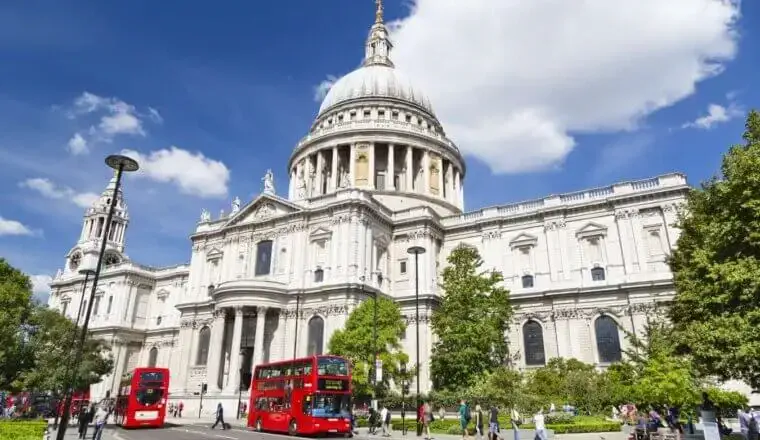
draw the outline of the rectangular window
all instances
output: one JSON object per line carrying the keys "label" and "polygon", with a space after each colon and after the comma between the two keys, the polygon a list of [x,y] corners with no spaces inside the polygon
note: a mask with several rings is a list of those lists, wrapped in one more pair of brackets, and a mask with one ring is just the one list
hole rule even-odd
{"label": "rectangular window", "polygon": [[378,113],[378,118],[383,119],[385,118],[385,111],[383,110],[379,110]]}
{"label": "rectangular window", "polygon": [[268,240],[267,241],[263,241],[257,244],[255,275],[259,276],[262,275],[269,275],[271,267],[272,241]]}
{"label": "rectangular window", "polygon": [[97,315],[99,310],[100,300],[101,299],[99,296],[95,298],[95,301],[93,305],[93,310],[92,314],[95,315]]}
{"label": "rectangular window", "polygon": [[371,111],[369,110],[365,110],[363,113],[364,118],[369,118],[371,115]]}
{"label": "rectangular window", "polygon": [[392,114],[392,119],[394,120],[398,120],[399,118],[399,112],[397,111],[393,111]]}
{"label": "rectangular window", "polygon": [[113,296],[109,296],[107,308],[107,312],[105,313],[109,314],[111,313],[113,300]]}
{"label": "rectangular window", "polygon": [[386,182],[385,173],[383,172],[378,172],[375,177],[375,188],[378,190],[384,190],[385,188],[385,180]]}
{"label": "rectangular window", "polygon": [[65,316],[66,316],[68,306],[68,302],[63,302],[62,305],[61,314]]}
{"label": "rectangular window", "polygon": [[405,261],[401,261],[400,264],[400,273],[402,274],[406,274],[407,272],[407,262]]}

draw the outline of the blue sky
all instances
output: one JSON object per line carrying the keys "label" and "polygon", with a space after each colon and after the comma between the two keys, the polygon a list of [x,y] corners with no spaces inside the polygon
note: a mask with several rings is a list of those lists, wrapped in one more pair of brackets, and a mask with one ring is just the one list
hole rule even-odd
{"label": "blue sky", "polygon": [[[226,211],[235,195],[247,202],[262,190],[260,180],[267,168],[273,168],[279,193],[287,192],[285,167],[292,148],[307,131],[319,106],[319,87],[357,67],[363,55],[363,43],[374,16],[373,0],[291,0],[283,2],[230,1],[219,4],[197,1],[66,2],[41,0],[0,3],[0,186],[0,255],[36,278],[39,286],[60,267],[79,234],[84,205],[105,187],[110,175],[102,160],[105,155],[127,149],[141,155],[144,170],[124,182],[131,219],[126,251],[132,259],[154,266],[186,262],[190,255],[189,236],[202,208]],[[721,154],[741,137],[744,113],[758,102],[759,93],[752,81],[760,66],[760,6],[757,2],[716,0],[621,0],[614,2],[491,0],[385,0],[385,15],[393,30],[396,66],[426,92],[449,134],[467,155],[469,167],[465,182],[465,198],[468,210],[674,171],[685,172],[693,185],[717,172]]]}

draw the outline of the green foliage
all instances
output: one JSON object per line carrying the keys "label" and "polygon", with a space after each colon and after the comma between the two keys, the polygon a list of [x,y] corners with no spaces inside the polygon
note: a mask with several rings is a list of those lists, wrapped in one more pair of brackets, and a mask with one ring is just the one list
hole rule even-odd
{"label": "green foliage", "polygon": [[29,362],[32,354],[23,337],[23,327],[29,316],[32,306],[32,285],[29,277],[11,266],[5,259],[0,258],[0,389],[13,389],[20,373],[31,366]]}
{"label": "green foliage", "polygon": [[510,408],[516,406],[521,401],[522,376],[519,371],[505,367],[500,367],[492,372],[487,372],[472,386],[467,391],[471,401],[478,402],[487,402],[505,408]]}
{"label": "green foliage", "polygon": [[526,377],[522,410],[533,412],[542,408],[546,411],[551,403],[560,406],[566,403],[576,407],[583,413],[598,413],[611,403],[607,391],[603,385],[605,381],[604,375],[596,371],[593,365],[587,364],[575,359],[551,358],[545,366],[526,373]]}
{"label": "green foliage", "polygon": [[[57,312],[34,302],[29,278],[0,258],[0,338],[3,342],[0,346],[0,389],[12,391],[25,390],[60,390],[65,382],[65,367],[70,364],[73,357],[73,335],[80,330],[68,319]],[[88,338],[85,344],[83,358],[74,384],[79,388],[99,382],[102,376],[111,372],[113,365],[108,346],[102,341]]]}
{"label": "green foliage", "polygon": [[493,371],[506,364],[508,357],[508,342],[504,336],[508,329],[512,314],[508,291],[499,286],[503,280],[502,273],[495,271],[481,272],[482,260],[477,250],[463,246],[455,249],[448,258],[449,265],[442,272],[442,286],[445,292],[441,306],[433,312],[432,327],[439,340],[434,344],[431,362],[431,374],[435,389],[461,390],[472,385],[481,374]]}
{"label": "green foliage", "polygon": [[748,115],[744,136],[745,144],[732,147],[723,157],[720,179],[714,178],[688,193],[686,209],[679,215],[680,238],[669,262],[674,275],[676,295],[669,313],[674,326],[674,336],[680,352],[690,354],[701,373],[716,376],[723,380],[738,379],[747,382],[754,388],[760,388],[760,365],[757,361],[757,354],[760,350],[760,306],[760,195],[760,113],[753,111]]}
{"label": "green foliage", "polygon": [[44,436],[47,428],[47,422],[42,420],[0,420],[0,439],[7,440],[38,440]]}
{"label": "green foliage", "polygon": [[361,303],[350,315],[344,328],[333,333],[328,345],[330,353],[347,357],[353,364],[353,388],[355,396],[367,396],[372,394],[372,388],[370,378],[373,353],[373,347],[377,348],[378,355],[382,362],[383,382],[378,384],[381,395],[387,392],[391,380],[399,384],[403,378],[409,379],[415,372],[413,368],[407,368],[406,377],[402,375],[399,366],[408,364],[409,358],[401,349],[400,341],[406,330],[406,326],[397,303],[387,297],[377,297],[377,335],[376,346],[372,341],[374,321],[374,300],[368,300]]}
{"label": "green foliage", "polygon": [[[26,389],[51,390],[62,389],[66,382],[67,366],[73,364],[75,354],[72,348],[72,341],[78,341],[81,329],[75,326],[73,322],[56,311],[38,305],[33,311],[30,321],[30,344],[36,354],[34,368],[23,373],[21,379]],[[103,376],[109,374],[113,367],[113,359],[110,352],[110,348],[103,340],[88,337],[85,342],[82,359],[74,377],[74,389],[81,389],[100,381]]]}
{"label": "green foliage", "polygon": [[729,391],[713,386],[708,386],[705,390],[708,394],[709,397],[720,411],[721,414],[725,417],[736,417],[736,414],[739,409],[746,409],[748,405],[748,398],[744,394],[734,391]]}

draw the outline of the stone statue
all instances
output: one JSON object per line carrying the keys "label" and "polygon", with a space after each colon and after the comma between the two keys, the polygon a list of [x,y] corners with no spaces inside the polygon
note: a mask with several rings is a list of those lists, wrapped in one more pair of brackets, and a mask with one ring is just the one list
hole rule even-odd
{"label": "stone statue", "polygon": [[222,219],[226,217],[226,213],[225,213],[224,209],[221,209],[220,211],[219,218]]}
{"label": "stone statue", "polygon": [[263,193],[268,194],[275,195],[275,189],[274,178],[272,170],[268,169],[262,179],[264,187]]}
{"label": "stone statue", "polygon": [[304,199],[306,196],[306,183],[302,172],[297,176],[296,189],[296,195],[297,199]]}
{"label": "stone statue", "polygon": [[233,201],[232,202],[232,206],[231,213],[234,214],[240,211],[241,201],[239,198],[240,197],[235,197]]}
{"label": "stone statue", "polygon": [[209,211],[204,208],[203,210],[202,208],[200,220],[202,222],[209,222],[211,219],[211,215]]}
{"label": "stone statue", "polygon": [[345,168],[341,171],[340,178],[339,187],[342,188],[348,188],[350,185],[350,178],[349,173]]}

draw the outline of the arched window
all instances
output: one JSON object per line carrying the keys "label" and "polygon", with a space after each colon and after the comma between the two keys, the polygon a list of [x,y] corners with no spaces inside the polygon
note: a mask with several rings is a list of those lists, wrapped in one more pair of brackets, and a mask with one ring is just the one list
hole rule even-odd
{"label": "arched window", "polygon": [[319,268],[314,271],[314,281],[315,283],[319,283],[323,282],[324,278],[324,271],[320,268]]}
{"label": "arched window", "polygon": [[622,356],[617,323],[611,317],[603,315],[598,318],[595,322],[595,328],[597,349],[600,363],[613,363],[621,360]]}
{"label": "arched window", "polygon": [[605,279],[605,272],[604,268],[599,267],[595,267],[591,269],[591,276],[593,281],[604,281]]}
{"label": "arched window", "polygon": [[524,275],[522,278],[522,287],[525,288],[530,288],[534,287],[534,277],[531,275]]}
{"label": "arched window", "polygon": [[541,326],[537,321],[529,320],[523,326],[523,331],[525,358],[526,365],[531,366],[540,366],[545,365],[545,355],[543,337],[543,331]]}
{"label": "arched window", "polygon": [[199,334],[198,353],[197,351],[196,365],[201,366],[205,366],[207,362],[210,340],[210,330],[208,327],[204,327],[200,330]]}
{"label": "arched window", "polygon": [[308,321],[308,338],[307,355],[321,355],[323,351],[324,321],[320,316],[315,316]]}
{"label": "arched window", "polygon": [[258,243],[257,246],[256,254],[255,275],[266,275],[270,274],[271,266],[271,259],[273,242],[270,240],[266,240]]}
{"label": "arched window", "polygon": [[158,351],[157,347],[154,347],[150,349],[149,354],[148,367],[156,367],[157,363]]}

